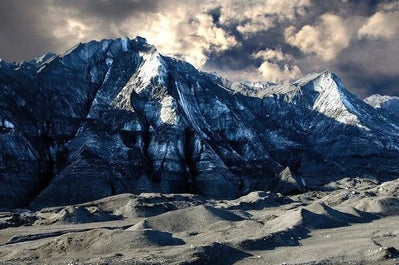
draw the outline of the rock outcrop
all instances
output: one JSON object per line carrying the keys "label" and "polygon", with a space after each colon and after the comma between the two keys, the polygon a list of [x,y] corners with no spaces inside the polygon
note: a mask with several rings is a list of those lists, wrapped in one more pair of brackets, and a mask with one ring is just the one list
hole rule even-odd
{"label": "rock outcrop", "polygon": [[346,90],[340,79],[330,71],[310,75],[288,86],[280,86],[263,83],[232,83],[216,75],[198,71],[188,63],[164,56],[142,38],[122,39],[95,41],[78,45],[63,55],[49,54],[29,62],[13,63],[0,61],[0,208],[25,207],[29,205],[35,208],[79,203],[126,192],[196,193],[215,198],[234,198],[254,190],[273,190],[282,180],[281,172],[287,167],[290,175],[311,189],[339,178],[370,176],[380,179],[393,179],[399,177],[399,142],[398,138],[399,124],[392,115],[376,110]]}

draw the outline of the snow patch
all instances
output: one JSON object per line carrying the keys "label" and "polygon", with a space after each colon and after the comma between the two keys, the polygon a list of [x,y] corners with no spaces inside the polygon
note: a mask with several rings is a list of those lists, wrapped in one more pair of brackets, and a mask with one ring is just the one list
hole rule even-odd
{"label": "snow patch", "polygon": [[317,78],[313,80],[314,86],[315,91],[319,92],[319,95],[313,105],[313,110],[317,111],[325,115],[342,123],[359,127],[368,130],[368,128],[362,125],[359,119],[354,113],[358,113],[356,109],[347,97],[342,90],[334,80],[330,72],[324,72]]}
{"label": "snow patch", "polygon": [[231,112],[229,108],[220,100],[219,100],[217,96],[216,99],[214,101],[214,106],[213,104],[212,109],[215,113],[219,114],[223,113],[227,113]]}
{"label": "snow patch", "polygon": [[106,64],[108,67],[113,63],[113,59],[109,57],[107,58],[106,59]]}
{"label": "snow patch", "polygon": [[238,110],[242,111],[246,109],[240,102],[236,101],[236,106],[238,109]]}
{"label": "snow patch", "polygon": [[142,129],[141,125],[136,121],[135,120],[131,121],[124,123],[123,128],[124,131],[138,131],[142,130]]}
{"label": "snow patch", "polygon": [[128,51],[128,42],[130,40],[126,37],[124,38],[122,38],[121,42],[122,40],[122,50],[124,51]]}
{"label": "snow patch", "polygon": [[5,128],[14,129],[15,127],[15,125],[11,122],[7,120],[4,120],[3,125]]}
{"label": "snow patch", "polygon": [[164,80],[166,79],[167,74],[167,70],[164,64],[163,60],[158,52],[152,52],[148,53],[140,53],[141,57],[142,55],[143,62],[138,72],[137,77],[142,83],[134,89],[138,94],[151,84],[152,81],[157,84],[162,85],[166,85]]}
{"label": "snow patch", "polygon": [[111,104],[117,108],[126,110],[134,112],[133,106],[131,100],[131,96],[133,92],[140,94],[146,90],[153,91],[153,88],[157,86],[165,87],[167,86],[166,82],[167,70],[164,64],[164,62],[159,53],[152,51],[153,52],[146,53],[140,52],[139,54],[142,60],[142,62],[138,70],[130,79],[127,83],[118,94]]}
{"label": "snow patch", "polygon": [[399,101],[399,97],[394,96],[390,96],[384,95],[384,96],[377,94],[373,95],[372,95],[364,99],[364,102],[375,108],[382,108],[383,105],[387,102],[392,101],[390,100],[395,100]]}
{"label": "snow patch", "polygon": [[161,103],[160,116],[162,122],[168,124],[174,124],[176,120],[176,109],[177,105],[175,99],[172,97],[168,95],[163,98],[160,103]]}

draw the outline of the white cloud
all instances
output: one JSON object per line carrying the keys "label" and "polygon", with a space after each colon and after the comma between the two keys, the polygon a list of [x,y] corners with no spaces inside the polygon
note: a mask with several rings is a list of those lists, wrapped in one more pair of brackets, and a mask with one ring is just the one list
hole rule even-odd
{"label": "white cloud", "polygon": [[365,24],[359,29],[358,36],[360,38],[367,38],[372,39],[385,38],[390,39],[399,36],[399,11],[389,11],[387,12],[377,12],[369,18]]}
{"label": "white cloud", "polygon": [[178,57],[191,63],[200,68],[204,65],[208,58],[208,54],[214,52],[221,52],[229,49],[237,45],[237,41],[233,35],[228,33],[222,28],[215,24],[211,15],[207,14],[207,10],[218,5],[210,1],[194,1],[179,3],[178,8],[174,5],[164,5],[158,13],[139,13],[127,18],[121,22],[115,23],[108,21],[103,21],[96,18],[82,16],[73,9],[63,9],[55,7],[51,7],[49,11],[50,15],[53,36],[64,45],[63,49],[67,49],[76,44],[77,41],[88,41],[94,39],[111,38],[125,36],[134,37],[138,35],[145,37],[148,41],[156,46],[160,52],[164,54]]}
{"label": "white cloud", "polygon": [[89,34],[90,34],[90,30],[89,26],[88,26],[82,22],[74,19],[67,19],[63,21],[64,24],[62,28],[57,28],[53,31],[53,35],[58,39],[64,39],[73,38],[75,42],[76,40],[80,41],[84,41]]}
{"label": "white cloud", "polygon": [[314,54],[325,61],[333,60],[340,51],[348,46],[351,38],[351,32],[346,26],[344,20],[340,17],[336,15],[328,13],[324,13],[320,18],[319,23],[313,26],[311,25],[306,25],[298,31],[293,25],[285,30],[285,38],[288,43],[299,48],[303,52],[306,54]]}
{"label": "white cloud", "polygon": [[302,76],[301,70],[295,63],[295,58],[291,55],[285,54],[279,49],[266,49],[251,55],[252,59],[261,59],[263,60],[261,64],[258,68],[251,66],[237,71],[231,70],[225,70],[219,71],[217,73],[227,77],[233,81],[247,81],[256,82],[262,80],[271,82],[276,83],[287,83]]}
{"label": "white cloud", "polygon": [[[208,59],[208,54],[228,50],[240,44],[232,34],[225,31],[223,27],[215,24],[212,16],[208,14],[209,10],[220,8],[220,14],[219,22],[223,25],[236,25],[239,32],[246,36],[262,31],[268,30],[275,25],[275,20],[294,19],[299,15],[304,15],[306,7],[310,6],[310,0],[295,0],[284,2],[277,0],[271,0],[267,1],[259,0],[242,1],[238,0],[228,1],[216,1],[210,0],[204,1],[192,0],[165,8],[159,13],[142,23],[133,18],[133,20],[127,20],[124,28],[132,35],[138,34],[146,37],[150,42],[155,44],[162,53],[177,56],[193,64],[198,67],[202,67]],[[138,23],[143,27],[139,30],[130,26]]]}
{"label": "white cloud", "polygon": [[275,50],[269,49],[266,50],[260,51],[255,54],[254,57],[257,58],[262,58],[265,60],[269,60],[286,61],[290,61],[294,59],[291,55],[284,54],[280,49]]}
{"label": "white cloud", "polygon": [[[116,21],[103,20],[99,17],[87,16],[82,16],[78,9],[70,8],[62,8],[51,6],[49,11],[53,35],[66,49],[72,46],[78,41],[87,41],[94,39],[111,38],[125,36],[134,37],[138,35],[145,37],[148,41],[156,46],[161,53],[178,57],[191,63],[200,68],[207,62],[209,54],[222,52],[230,49],[240,44],[234,35],[224,29],[234,26],[245,37],[258,32],[267,30],[275,26],[277,20],[292,20],[305,14],[306,8],[310,6],[310,0],[293,0],[289,1],[271,0],[251,0],[247,1],[235,0],[229,1],[219,0],[192,0],[188,1],[162,0],[159,5],[159,11],[152,13],[132,13],[133,15],[122,20]],[[208,11],[218,9],[220,13],[219,23],[215,23]]]}
{"label": "white cloud", "polygon": [[244,25],[239,25],[237,26],[237,30],[246,37],[261,31],[266,31],[274,26],[274,21],[272,18],[264,16],[265,15],[258,15],[253,18],[248,20],[249,21],[243,24]]}
{"label": "white cloud", "polygon": [[258,71],[265,80],[270,81],[275,83],[288,82],[301,76],[301,71],[298,66],[293,64],[294,58],[290,55],[285,54],[279,49],[276,50],[269,49],[262,51],[257,53],[252,57],[256,58],[260,58],[265,60],[258,69]]}
{"label": "white cloud", "polygon": [[190,9],[181,9],[174,12],[159,13],[149,21],[141,26],[140,30],[129,25],[135,24],[134,18],[125,22],[124,28],[132,35],[140,35],[146,37],[150,42],[155,44],[160,51],[165,54],[177,56],[193,64],[198,67],[202,67],[207,60],[207,54],[213,51],[218,52],[230,49],[238,44],[234,36],[228,33],[223,29],[215,24],[211,15],[204,12],[200,13]]}
{"label": "white cloud", "polygon": [[399,0],[395,0],[397,1],[392,1],[385,3],[383,3],[379,5],[379,9],[386,12],[390,11],[394,11],[399,9]]}
{"label": "white cloud", "polygon": [[294,65],[295,66],[288,66],[286,63],[282,68],[277,64],[271,63],[267,61],[264,61],[258,69],[264,79],[275,83],[288,82],[292,80],[301,76],[301,72],[298,66]]}
{"label": "white cloud", "polygon": [[291,20],[295,19],[298,15],[303,16],[306,12],[306,8],[311,6],[310,0],[292,0],[288,1],[274,0],[263,1],[265,0],[250,0],[246,1],[238,0],[233,0],[229,1],[218,1],[221,8],[221,20],[224,24],[232,20],[242,22],[249,19],[251,20],[255,20],[260,16],[276,16],[280,20],[286,19]]}
{"label": "white cloud", "polygon": [[275,26],[275,21],[290,20],[294,20],[298,15],[303,16],[306,12],[306,8],[310,6],[310,0],[293,0],[289,1],[271,0],[268,1],[258,0],[245,1],[235,0],[233,1],[220,1],[221,14],[220,21],[225,24],[230,25],[234,24],[238,25],[236,29],[246,37],[255,33],[262,31],[266,31]]}

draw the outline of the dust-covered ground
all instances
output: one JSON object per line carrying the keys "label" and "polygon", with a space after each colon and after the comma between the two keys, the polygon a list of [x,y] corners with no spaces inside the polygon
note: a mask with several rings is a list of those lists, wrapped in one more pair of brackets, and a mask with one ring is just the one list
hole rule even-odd
{"label": "dust-covered ground", "polygon": [[199,196],[186,194],[172,195],[147,193],[138,195],[122,194],[83,204],[32,211],[20,209],[10,212],[0,212],[0,264],[273,264],[399,264],[399,179],[391,182],[379,183],[372,179],[345,179],[328,185],[317,191],[310,191],[299,195],[285,196],[264,192],[253,192],[236,200],[209,200]]}

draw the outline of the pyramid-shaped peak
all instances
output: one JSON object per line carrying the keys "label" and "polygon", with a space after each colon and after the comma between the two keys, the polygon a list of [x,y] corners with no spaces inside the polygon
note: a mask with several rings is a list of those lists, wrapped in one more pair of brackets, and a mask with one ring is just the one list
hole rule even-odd
{"label": "pyramid-shaped peak", "polygon": [[293,89],[298,92],[302,95],[308,96],[314,100],[317,98],[325,98],[332,102],[340,102],[348,100],[348,98],[352,98],[356,97],[346,89],[344,84],[342,80],[335,74],[328,70],[326,70],[320,73],[313,73],[309,74],[293,83]]}
{"label": "pyramid-shaped peak", "polygon": [[309,83],[314,82],[318,80],[327,79],[339,79],[338,76],[329,70],[324,70],[326,71],[314,73],[310,73],[294,82],[293,85],[298,86],[304,86],[308,84]]}

